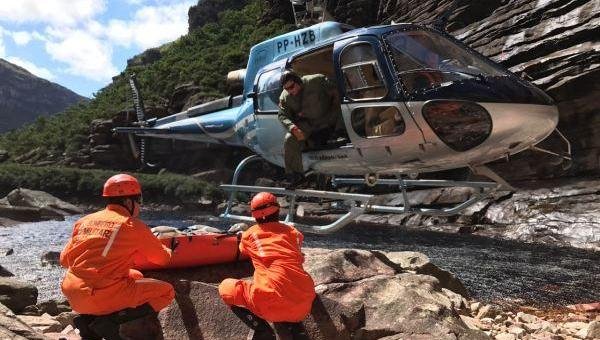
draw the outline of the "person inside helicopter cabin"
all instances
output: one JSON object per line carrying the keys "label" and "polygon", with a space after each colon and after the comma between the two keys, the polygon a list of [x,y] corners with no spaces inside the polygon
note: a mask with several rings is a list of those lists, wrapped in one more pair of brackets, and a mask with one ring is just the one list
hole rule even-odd
{"label": "person inside helicopter cabin", "polygon": [[280,82],[283,88],[279,101],[279,109],[278,118],[287,130],[284,142],[284,159],[286,175],[292,186],[297,185],[304,180],[304,170],[302,162],[302,150],[308,147],[312,147],[326,144],[327,140],[333,136],[343,133],[344,129],[340,104],[340,98],[336,87],[324,74],[315,74],[300,76],[292,70],[286,70],[281,76]]}

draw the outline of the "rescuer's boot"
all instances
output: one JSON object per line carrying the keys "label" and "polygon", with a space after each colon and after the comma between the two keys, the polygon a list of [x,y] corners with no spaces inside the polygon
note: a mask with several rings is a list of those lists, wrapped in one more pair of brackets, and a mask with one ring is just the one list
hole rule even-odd
{"label": "rescuer's boot", "polygon": [[89,326],[96,334],[107,340],[122,340],[119,333],[121,324],[142,318],[146,316],[156,314],[156,313],[150,305],[147,303],[134,308],[128,308],[106,315],[96,317],[95,320],[90,323]]}
{"label": "rescuer's boot", "polygon": [[278,323],[274,323],[275,332],[278,340],[307,340],[309,339],[305,329],[302,323],[280,322],[276,322]]}
{"label": "rescuer's boot", "polygon": [[75,327],[79,330],[79,334],[82,340],[101,340],[101,337],[96,334],[90,327],[89,324],[97,317],[93,315],[82,314],[77,316],[73,319],[73,323]]}
{"label": "rescuer's boot", "polygon": [[249,340],[274,340],[276,339],[273,331],[269,324],[264,320],[257,316],[247,309],[235,306],[231,306],[231,309],[235,315],[243,321],[251,330],[247,338]]}
{"label": "rescuer's boot", "polygon": [[110,340],[122,340],[119,334],[119,330],[120,326],[119,324],[112,321],[110,317],[106,316],[100,316],[90,323],[90,327],[96,334],[100,335],[103,339]]}
{"label": "rescuer's boot", "polygon": [[127,308],[116,312],[109,315],[115,323],[121,324],[127,322],[141,318],[149,315],[156,314],[154,310],[147,302],[146,304],[141,305],[134,308]]}

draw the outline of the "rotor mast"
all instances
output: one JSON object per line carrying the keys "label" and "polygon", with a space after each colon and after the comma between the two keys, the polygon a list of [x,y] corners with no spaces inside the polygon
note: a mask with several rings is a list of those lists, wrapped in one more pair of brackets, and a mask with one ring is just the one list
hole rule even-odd
{"label": "rotor mast", "polygon": [[290,0],[294,16],[296,27],[304,27],[319,23],[333,19],[332,15],[327,11],[326,6],[326,0]]}

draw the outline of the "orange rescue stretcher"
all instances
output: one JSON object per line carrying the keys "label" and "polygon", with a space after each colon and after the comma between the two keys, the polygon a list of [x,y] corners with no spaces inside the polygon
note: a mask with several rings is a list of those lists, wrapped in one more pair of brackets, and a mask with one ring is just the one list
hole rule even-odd
{"label": "orange rescue stretcher", "polygon": [[239,237],[242,235],[234,234],[204,232],[199,234],[187,233],[180,233],[168,235],[169,236],[155,234],[165,246],[171,249],[175,248],[170,263],[165,266],[156,265],[140,257],[134,259],[134,268],[140,270],[150,270],[180,268],[192,267],[206,265],[240,261],[248,258],[239,252]]}

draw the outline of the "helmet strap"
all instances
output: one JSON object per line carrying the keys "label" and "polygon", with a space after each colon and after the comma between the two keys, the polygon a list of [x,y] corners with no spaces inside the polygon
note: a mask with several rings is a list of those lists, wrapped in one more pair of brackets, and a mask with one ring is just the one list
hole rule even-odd
{"label": "helmet strap", "polygon": [[[135,204],[133,200],[129,198],[125,198],[121,200],[119,201],[121,202],[115,202],[115,204],[116,204],[123,207],[124,208],[129,212],[131,216],[133,216],[135,211]],[[131,203],[131,205],[126,203],[128,199]]]}

